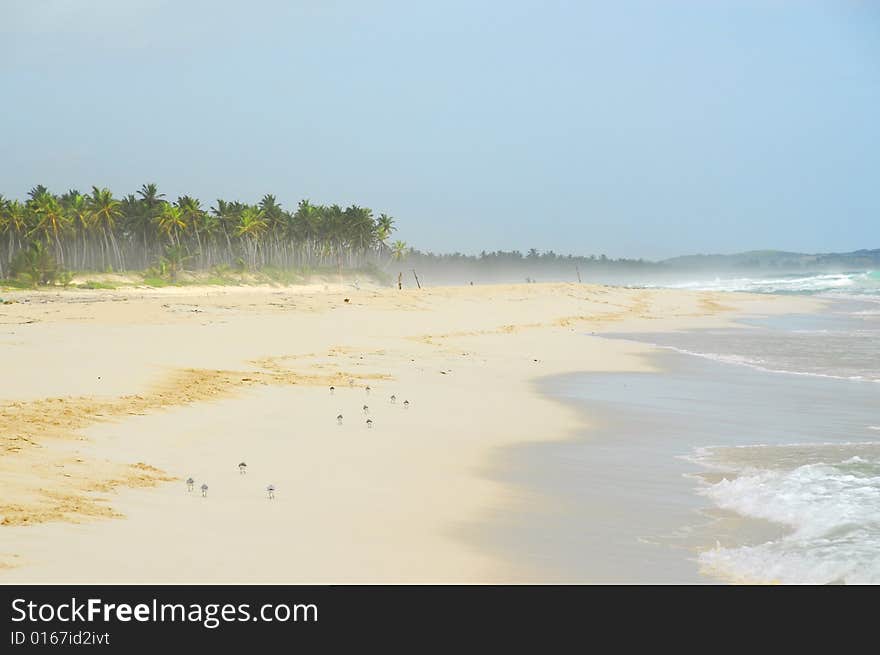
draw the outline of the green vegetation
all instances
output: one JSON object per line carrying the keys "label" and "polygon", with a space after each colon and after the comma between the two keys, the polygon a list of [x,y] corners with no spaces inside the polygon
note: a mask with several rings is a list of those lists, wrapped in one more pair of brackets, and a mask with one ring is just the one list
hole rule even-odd
{"label": "green vegetation", "polygon": [[184,271],[206,272],[221,269],[262,273],[268,279],[283,283],[302,280],[304,271],[326,268],[339,272],[390,261],[394,253],[387,242],[396,228],[394,219],[384,213],[375,218],[371,210],[360,206],[316,205],[304,199],[293,212],[282,207],[273,195],[265,195],[256,205],[220,199],[209,210],[192,196],[182,196],[170,203],[154,184],[145,184],[135,193],[117,199],[109,189],[94,187],[88,195],[72,190],[57,196],[41,185],[31,189],[25,202],[0,197],[0,277],[24,282],[31,286],[56,283],[62,271],[90,271],[113,272],[146,271],[146,283],[176,283]]}
{"label": "green vegetation", "polygon": [[49,248],[40,241],[31,241],[26,248],[19,249],[12,258],[10,265],[10,272],[14,278],[27,281],[34,289],[39,285],[54,284],[59,272],[57,263]]}
{"label": "green vegetation", "polygon": [[115,285],[99,281],[89,280],[83,283],[75,285],[77,289],[113,289],[117,288]]}

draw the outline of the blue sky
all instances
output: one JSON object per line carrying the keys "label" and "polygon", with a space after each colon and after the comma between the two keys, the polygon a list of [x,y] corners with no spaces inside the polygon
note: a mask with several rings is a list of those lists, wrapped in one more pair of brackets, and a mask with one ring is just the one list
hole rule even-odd
{"label": "blue sky", "polygon": [[358,203],[396,216],[400,238],[421,249],[470,252],[518,248],[656,258],[696,252],[732,252],[763,247],[816,252],[880,246],[880,3],[854,0],[630,1],[380,1],[2,0],[0,12],[0,194],[19,198],[39,182],[58,192],[98,184],[123,195],[152,180],[171,198],[190,192],[209,206],[217,198],[253,200],[270,191],[290,206],[305,196],[316,202]]}

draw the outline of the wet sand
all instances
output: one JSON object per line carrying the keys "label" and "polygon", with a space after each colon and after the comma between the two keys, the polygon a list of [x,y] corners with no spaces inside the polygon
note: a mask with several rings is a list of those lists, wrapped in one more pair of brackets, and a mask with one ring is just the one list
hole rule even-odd
{"label": "wet sand", "polygon": [[[730,580],[700,565],[697,555],[718,545],[728,549],[768,542],[791,532],[787,526],[722,510],[698,492],[707,484],[736,475],[714,471],[694,460],[694,455],[705,448],[785,445],[785,452],[792,452],[791,444],[844,444],[875,439],[867,427],[876,417],[877,388],[855,381],[779,374],[661,350],[645,357],[661,373],[639,372],[579,373],[545,378],[536,385],[541,392],[580,412],[590,425],[565,442],[521,444],[509,447],[494,459],[489,474],[503,483],[544,498],[543,506],[497,512],[480,527],[482,538],[511,553],[510,557],[534,572],[533,581],[629,583],[703,583]],[[743,456],[761,457],[751,464],[767,469],[780,457],[776,449],[742,449]],[[653,335],[637,335],[647,341]],[[751,579],[746,582],[773,582]]]}

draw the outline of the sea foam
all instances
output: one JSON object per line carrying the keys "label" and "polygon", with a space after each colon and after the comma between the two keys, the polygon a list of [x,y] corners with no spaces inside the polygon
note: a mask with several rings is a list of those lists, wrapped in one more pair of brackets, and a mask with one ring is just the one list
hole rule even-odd
{"label": "sea foam", "polygon": [[[732,475],[712,484],[708,484],[700,491],[719,507],[749,517],[771,521],[788,527],[791,532],[782,538],[755,545],[727,548],[719,546],[700,554],[699,561],[703,570],[729,580],[819,584],[834,583],[864,584],[880,582],[880,446],[873,443],[814,447],[792,446],[798,454],[807,447],[810,462],[791,468],[764,468],[757,464],[761,453],[757,449],[747,465],[743,465],[743,459],[725,466],[710,449],[700,452],[696,458],[716,470],[725,469]],[[830,463],[814,460],[822,458],[823,448],[836,460]]]}
{"label": "sea foam", "polygon": [[866,295],[880,294],[880,279],[875,272],[862,271],[847,273],[827,273],[783,275],[770,277],[744,277],[718,278],[659,285],[645,285],[694,290],[747,292],[758,293],[790,293],[805,294],[838,293],[860,298]]}

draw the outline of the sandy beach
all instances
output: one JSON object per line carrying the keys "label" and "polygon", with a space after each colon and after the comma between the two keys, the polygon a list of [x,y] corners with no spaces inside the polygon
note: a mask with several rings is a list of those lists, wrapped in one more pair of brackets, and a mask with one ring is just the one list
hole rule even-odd
{"label": "sandy beach", "polygon": [[[492,285],[405,290],[321,283],[297,287],[182,287],[76,291],[4,291],[0,314],[0,448],[0,583],[194,583],[517,582],[536,578],[467,535],[490,513],[540,505],[543,500],[486,476],[495,451],[513,444],[563,439],[584,427],[584,418],[569,407],[537,393],[537,379],[577,371],[648,371],[647,345],[601,337],[603,332],[679,330],[724,325],[742,316],[809,311],[819,302],[808,298],[691,291],[629,289],[573,284]],[[184,480],[193,476],[196,490],[188,492]],[[276,486],[274,500],[264,489]]]}

